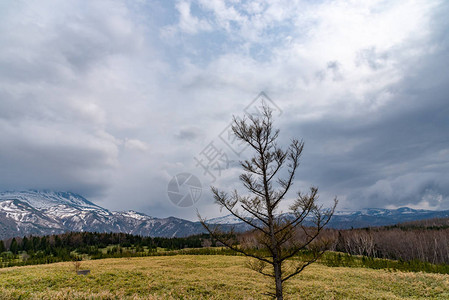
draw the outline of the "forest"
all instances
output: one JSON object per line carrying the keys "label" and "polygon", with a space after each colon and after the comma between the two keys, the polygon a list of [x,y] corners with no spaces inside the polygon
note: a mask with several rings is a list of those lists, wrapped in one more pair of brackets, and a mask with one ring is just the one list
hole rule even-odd
{"label": "forest", "polygon": [[[330,266],[339,265],[343,266],[362,265],[373,268],[386,268],[393,264],[380,259],[396,260],[395,268],[402,268],[427,271],[436,269],[430,265],[438,265],[438,273],[449,273],[449,219],[445,218],[404,223],[391,226],[341,230],[327,229],[322,231],[317,242],[328,241],[328,251],[321,261]],[[69,232],[64,234],[56,235],[17,237],[0,242],[0,267],[41,264],[82,259],[92,259],[162,255],[191,254],[218,254],[235,255],[232,251],[224,248],[208,234],[196,235],[180,238],[146,237],[121,233]],[[237,235],[239,246],[258,251],[261,247],[256,243],[255,232],[248,231]],[[307,255],[307,251],[303,251],[300,255]]]}
{"label": "forest", "polygon": [[40,264],[74,260],[85,258],[94,259],[117,257],[142,256],[154,254],[159,247],[167,251],[188,248],[200,248],[206,245],[212,245],[208,235],[197,235],[184,238],[142,237],[142,236],[120,233],[75,232],[71,232],[63,234],[56,235],[17,237],[0,242],[0,267]]}

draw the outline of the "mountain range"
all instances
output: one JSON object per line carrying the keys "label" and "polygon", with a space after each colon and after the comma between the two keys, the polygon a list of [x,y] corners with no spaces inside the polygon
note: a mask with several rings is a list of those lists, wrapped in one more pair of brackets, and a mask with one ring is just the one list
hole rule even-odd
{"label": "mountain range", "polygon": [[70,192],[38,191],[25,191],[23,192],[0,192],[0,239],[9,238],[15,236],[57,234],[69,231],[116,232],[121,232],[146,236],[180,237],[203,232],[202,224],[172,217],[166,218],[156,218],[134,211],[117,212],[111,211],[94,204],[81,196]]}
{"label": "mountain range", "polygon": [[[206,232],[201,223],[173,217],[163,218],[158,218],[134,211],[128,211],[120,212],[110,211],[91,202],[77,194],[69,192],[41,191],[33,190],[32,191],[10,192],[0,192],[0,240],[18,236],[57,234],[72,231],[121,232],[144,236],[163,237],[182,237]],[[425,219],[449,217],[449,211],[416,210],[404,207],[392,210],[375,208],[351,211],[337,211],[328,226],[334,228],[356,228],[372,226],[380,226]],[[224,216],[208,220],[212,224],[220,224],[226,230],[232,226],[238,231],[248,230],[248,226],[232,216]]]}

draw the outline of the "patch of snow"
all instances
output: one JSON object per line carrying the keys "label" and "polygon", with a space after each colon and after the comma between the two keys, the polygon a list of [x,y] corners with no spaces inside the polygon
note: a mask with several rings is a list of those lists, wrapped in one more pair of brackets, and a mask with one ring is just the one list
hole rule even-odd
{"label": "patch of snow", "polygon": [[0,201],[8,200],[12,200],[16,199],[27,203],[34,208],[39,210],[44,209],[48,209],[55,206],[63,204],[78,207],[85,209],[98,210],[106,210],[90,202],[81,196],[73,193],[67,192],[41,191],[32,190],[30,191],[26,191],[16,192],[12,191],[4,192],[0,192]]}
{"label": "patch of snow", "polygon": [[227,216],[223,216],[206,220],[206,223],[211,224],[222,224],[220,225],[229,224],[233,224],[242,223],[243,221],[236,217],[232,215],[225,215]]}

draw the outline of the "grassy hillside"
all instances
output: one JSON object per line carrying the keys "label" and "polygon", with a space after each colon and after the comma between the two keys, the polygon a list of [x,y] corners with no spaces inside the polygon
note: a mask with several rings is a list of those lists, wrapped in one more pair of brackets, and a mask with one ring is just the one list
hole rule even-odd
{"label": "grassy hillside", "polygon": [[[144,299],[236,299],[259,299],[267,283],[266,279],[245,267],[246,258],[237,256],[223,256],[184,255],[155,257],[108,259],[83,262],[82,268],[91,269],[91,276],[75,276],[72,263],[54,263],[56,264],[8,268],[0,270],[0,299],[16,299],[21,296],[32,299],[113,299],[117,298]],[[327,267],[321,264],[313,264],[298,277],[292,280],[286,289],[289,299],[341,299],[420,299],[424,298],[449,299],[449,275],[421,273],[395,272],[358,268]]]}

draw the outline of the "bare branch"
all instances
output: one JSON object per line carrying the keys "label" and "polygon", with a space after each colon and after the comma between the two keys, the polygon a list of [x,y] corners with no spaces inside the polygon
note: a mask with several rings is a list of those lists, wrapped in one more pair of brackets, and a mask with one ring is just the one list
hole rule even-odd
{"label": "bare branch", "polygon": [[242,254],[246,256],[254,258],[260,260],[269,264],[273,264],[272,262],[264,257],[259,256],[246,252],[232,244],[220,237],[220,234],[210,228],[204,219],[203,220],[199,214],[198,216],[199,218],[201,223],[209,233],[212,236],[221,243],[227,247],[234,251]]}
{"label": "bare branch", "polygon": [[238,201],[238,194],[235,198],[235,200],[228,200],[227,194],[222,192],[219,192],[216,188],[212,187],[212,191],[217,202],[229,211],[232,215],[238,219],[254,228],[266,233],[268,233],[266,231],[259,226],[252,222],[252,220],[239,215],[238,212],[233,211],[233,208]]}

